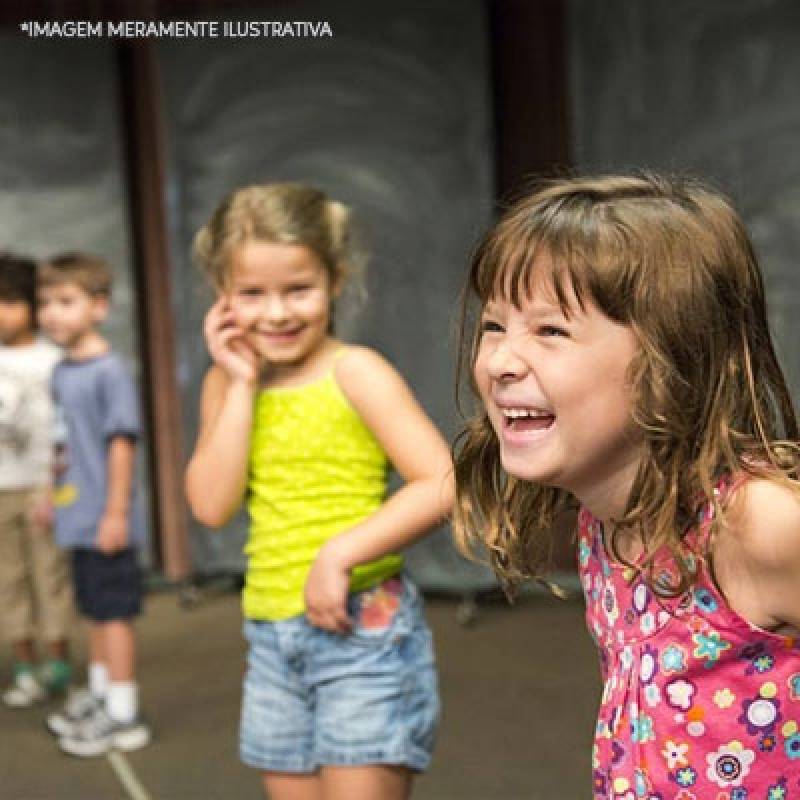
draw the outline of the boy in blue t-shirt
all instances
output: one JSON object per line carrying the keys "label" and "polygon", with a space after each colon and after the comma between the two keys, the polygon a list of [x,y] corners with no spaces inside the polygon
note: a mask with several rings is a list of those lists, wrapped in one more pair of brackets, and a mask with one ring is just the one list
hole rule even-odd
{"label": "boy in blue t-shirt", "polygon": [[79,611],[90,621],[88,691],[77,692],[69,698],[63,712],[48,716],[47,727],[58,737],[61,749],[75,756],[97,756],[111,749],[133,750],[147,745],[151,732],[139,717],[137,685],[135,679],[135,638],[133,618],[141,612],[141,585],[136,549],[145,534],[134,490],[134,469],[137,441],[141,434],[136,391],[128,371],[97,328],[108,314],[112,275],[105,261],[88,255],[68,254],[53,259],[42,266],[39,279],[39,321],[42,329],[66,354],[53,373],[52,386],[57,415],[56,458],[54,495],[56,541],[71,552],[75,595]]}

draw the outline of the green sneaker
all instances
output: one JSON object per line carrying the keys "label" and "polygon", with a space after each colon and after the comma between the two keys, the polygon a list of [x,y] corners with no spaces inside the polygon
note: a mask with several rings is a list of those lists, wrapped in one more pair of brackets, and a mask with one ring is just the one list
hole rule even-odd
{"label": "green sneaker", "polygon": [[72,676],[72,667],[70,663],[66,661],[58,659],[53,659],[46,662],[41,667],[38,672],[38,677],[39,681],[49,694],[60,694],[65,693],[71,682]]}

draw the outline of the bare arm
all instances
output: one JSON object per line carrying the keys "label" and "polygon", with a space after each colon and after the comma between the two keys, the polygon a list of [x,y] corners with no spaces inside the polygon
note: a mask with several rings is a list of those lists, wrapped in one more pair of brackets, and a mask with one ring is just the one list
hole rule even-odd
{"label": "bare arm", "polygon": [[187,468],[185,483],[188,503],[195,517],[207,527],[220,527],[230,520],[241,505],[246,488],[249,445],[253,419],[253,405],[260,369],[259,359],[244,342],[241,330],[236,327],[226,299],[220,296],[207,314],[204,323],[204,335],[214,364],[205,379],[202,390],[198,438]]}
{"label": "bare arm", "polygon": [[393,367],[377,354],[364,348],[354,348],[337,366],[336,376],[345,395],[381,444],[390,460],[405,482],[375,513],[358,525],[328,541],[321,550],[309,576],[306,588],[306,604],[310,621],[318,626],[343,632],[350,628],[344,608],[350,569],[406,547],[427,533],[450,513],[453,495],[451,458],[447,444],[420,406],[402,378]]}
{"label": "bare arm", "polygon": [[230,520],[240,507],[246,490],[249,447],[253,418],[254,386],[242,381],[233,381],[216,365],[207,374],[202,390],[199,435],[186,472],[186,490],[188,502],[193,513],[200,522],[209,527],[220,527]]}
{"label": "bare arm", "polygon": [[97,545],[100,550],[106,553],[113,553],[128,546],[128,525],[136,449],[135,440],[128,436],[118,435],[111,438],[108,445],[107,474],[107,486],[105,510],[98,526]]}
{"label": "bare arm", "polygon": [[751,623],[766,629],[780,631],[790,628],[800,632],[800,498],[789,489],[768,480],[749,480],[738,493],[729,514],[729,527],[714,537],[713,552],[715,576],[731,607]]}

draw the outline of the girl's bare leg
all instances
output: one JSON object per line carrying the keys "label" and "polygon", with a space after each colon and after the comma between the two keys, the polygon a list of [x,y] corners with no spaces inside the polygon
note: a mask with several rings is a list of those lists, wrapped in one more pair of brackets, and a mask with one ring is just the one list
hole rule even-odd
{"label": "girl's bare leg", "polygon": [[318,774],[299,774],[271,772],[263,772],[263,782],[266,794],[269,800],[322,800],[322,787],[320,778]]}
{"label": "girl's bare leg", "polygon": [[325,767],[321,770],[322,790],[322,800],[406,800],[410,797],[413,779],[413,774],[408,768],[385,765],[371,765],[356,767]]}

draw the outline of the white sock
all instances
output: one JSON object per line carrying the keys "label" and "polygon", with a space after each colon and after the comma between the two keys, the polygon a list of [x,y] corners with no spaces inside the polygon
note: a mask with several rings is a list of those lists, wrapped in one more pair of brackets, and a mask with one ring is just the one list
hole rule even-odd
{"label": "white sock", "polygon": [[106,666],[103,662],[90,662],[88,669],[88,684],[91,695],[98,699],[104,699],[108,691],[109,683],[108,672]]}
{"label": "white sock", "polygon": [[110,682],[106,699],[106,709],[109,715],[115,722],[128,723],[136,718],[138,711],[138,688],[136,682]]}

